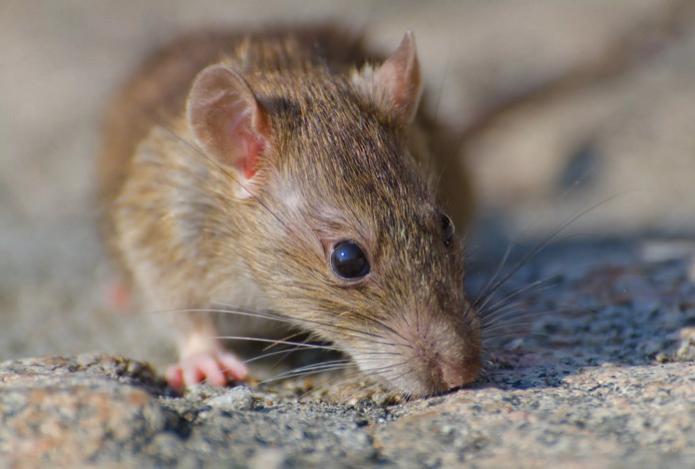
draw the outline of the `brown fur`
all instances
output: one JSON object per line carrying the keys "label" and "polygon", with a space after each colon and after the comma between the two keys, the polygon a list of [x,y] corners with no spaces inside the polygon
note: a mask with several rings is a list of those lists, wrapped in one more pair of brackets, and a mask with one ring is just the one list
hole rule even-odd
{"label": "brown fur", "polygon": [[[471,199],[467,180],[456,179],[458,160],[448,163],[441,187],[431,187],[452,151],[443,131],[421,112],[413,125],[403,120],[384,97],[365,92],[371,84],[355,86],[355,77],[364,65],[376,60],[364,51],[359,37],[327,28],[300,32],[291,30],[231,35],[206,35],[189,38],[160,53],[131,82],[111,107],[107,123],[101,180],[105,235],[142,295],[147,309],[203,308],[215,300],[260,310],[270,309],[333,343],[353,357],[364,372],[392,389],[419,396],[438,392],[473,379],[479,370],[480,335],[478,320],[463,295],[463,259],[459,244],[447,247],[442,243],[439,215],[442,208],[434,189],[446,190],[439,197],[460,203],[452,217],[460,228],[466,224]],[[225,63],[244,78],[269,116],[270,137],[253,179],[243,188],[244,179],[233,169],[197,150],[183,110],[193,77],[208,64]],[[328,246],[344,238],[358,241],[368,255],[372,271],[367,278],[351,282],[340,279],[330,269]],[[182,344],[192,329],[215,335],[211,316],[191,313],[173,324]]]}

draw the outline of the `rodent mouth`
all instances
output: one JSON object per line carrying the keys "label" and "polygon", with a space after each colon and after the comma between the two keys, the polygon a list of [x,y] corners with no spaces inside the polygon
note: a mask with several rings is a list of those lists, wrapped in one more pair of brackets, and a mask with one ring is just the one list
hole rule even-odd
{"label": "rodent mouth", "polygon": [[387,388],[407,396],[425,397],[442,394],[470,383],[477,378],[482,367],[481,359],[476,347],[469,344],[457,347],[446,347],[445,344],[422,343],[416,344],[400,344],[398,355],[393,355],[393,348],[389,348],[389,354],[394,357],[389,360],[392,364],[379,365],[380,369],[386,371],[375,373],[370,373],[370,369],[374,368],[375,361],[383,361],[383,351],[376,351],[374,356],[365,356],[360,353],[353,355],[358,365],[367,376],[381,383]]}
{"label": "rodent mouth", "polygon": [[438,366],[439,372],[440,382],[444,389],[440,392],[445,392],[465,385],[476,379],[482,366],[481,361],[479,356],[467,358],[463,363],[452,364],[448,363],[442,363]]}
{"label": "rodent mouth", "polygon": [[399,382],[398,386],[405,393],[421,397],[440,395],[464,386],[470,383],[476,379],[482,367],[480,358],[476,356],[468,358],[461,362],[451,363],[441,361],[437,363],[433,363],[429,366],[424,367],[423,372],[406,382]]}

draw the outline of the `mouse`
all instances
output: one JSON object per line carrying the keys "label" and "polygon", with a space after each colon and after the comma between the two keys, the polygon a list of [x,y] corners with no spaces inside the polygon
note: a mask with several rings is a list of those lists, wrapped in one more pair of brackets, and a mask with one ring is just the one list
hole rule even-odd
{"label": "mouse", "polygon": [[[444,126],[424,109],[423,86],[414,33],[408,30],[392,54],[381,55],[366,46],[362,35],[332,25],[191,34],[154,53],[124,86],[107,109],[99,171],[101,227],[108,251],[136,294],[142,311],[178,311],[156,321],[178,345],[179,361],[165,371],[170,386],[181,388],[204,382],[219,386],[248,379],[249,369],[219,338],[222,327],[235,333],[272,337],[288,323],[349,356],[367,381],[404,396],[428,396],[442,393],[474,381],[481,369],[481,328],[477,310],[464,292],[463,234],[472,214],[472,185],[459,159],[452,156],[451,139]],[[221,304],[258,314],[225,315],[224,325],[217,315],[200,311]]]}

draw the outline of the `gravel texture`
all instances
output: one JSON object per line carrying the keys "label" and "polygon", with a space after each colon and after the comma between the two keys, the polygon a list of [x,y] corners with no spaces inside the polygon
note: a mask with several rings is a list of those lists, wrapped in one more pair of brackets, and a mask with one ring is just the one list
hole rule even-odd
{"label": "gravel texture", "polygon": [[[448,467],[463,464],[479,467],[687,467],[695,460],[695,240],[694,133],[695,8],[690,0],[587,0],[577,1],[509,0],[337,2],[148,1],[6,0],[0,4],[0,206],[0,361],[0,431],[0,466],[211,467]],[[159,374],[173,353],[168,335],[142,315],[113,310],[104,299],[113,276],[95,235],[94,164],[104,103],[150,50],[185,31],[213,26],[231,28],[266,22],[322,21],[328,17],[363,27],[369,41],[384,51],[392,50],[408,27],[415,30],[425,81],[439,116],[466,136],[464,148],[475,182],[482,219],[469,241],[468,288],[479,296],[512,238],[519,244],[502,268],[505,273],[567,219],[572,221],[543,252],[527,261],[487,302],[487,368],[475,384],[448,395],[406,402],[322,376],[218,390],[201,386],[181,396],[164,386]]]}

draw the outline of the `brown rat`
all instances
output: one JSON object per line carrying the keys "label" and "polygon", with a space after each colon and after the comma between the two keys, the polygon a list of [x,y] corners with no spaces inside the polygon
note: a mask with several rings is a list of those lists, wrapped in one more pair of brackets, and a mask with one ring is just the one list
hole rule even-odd
{"label": "brown rat", "polygon": [[[132,80],[109,109],[101,176],[105,234],[114,253],[136,287],[147,311],[202,309],[217,302],[258,311],[269,311],[335,345],[352,358],[365,375],[393,390],[409,395],[432,395],[472,381],[480,369],[481,334],[478,317],[463,293],[464,260],[461,245],[440,200],[452,201],[449,212],[460,227],[466,223],[471,201],[469,186],[444,148],[445,133],[419,109],[421,81],[413,34],[407,33],[397,50],[384,61],[366,52],[357,36],[329,28],[200,35],[185,39],[160,53]],[[204,379],[221,386],[228,379],[245,379],[247,372],[243,364],[219,343],[215,315],[190,312],[171,315],[182,360],[166,374],[172,385],[194,384]],[[235,335],[255,324],[238,317],[232,325]],[[263,336],[268,322],[254,325]]]}

